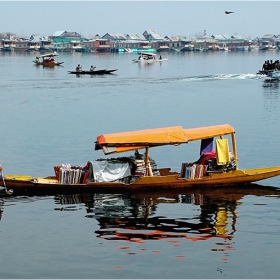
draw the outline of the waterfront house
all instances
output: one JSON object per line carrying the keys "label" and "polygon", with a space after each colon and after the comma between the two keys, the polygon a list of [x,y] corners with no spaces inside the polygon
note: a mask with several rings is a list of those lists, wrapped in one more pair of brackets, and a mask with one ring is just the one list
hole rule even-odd
{"label": "waterfront house", "polygon": [[30,48],[29,47],[30,42],[28,38],[21,37],[17,37],[13,42],[15,46],[14,49],[14,51],[26,51]]}
{"label": "waterfront house", "polygon": [[153,30],[145,30],[143,34],[143,36],[147,39],[145,40],[152,41],[164,41],[164,37],[160,35],[157,31]]}
{"label": "waterfront house", "polygon": [[124,34],[120,34],[106,33],[103,37],[102,35],[102,39],[106,39],[113,42],[120,41],[124,41],[126,40],[126,36]]}
{"label": "waterfront house", "polygon": [[15,41],[11,39],[2,39],[1,48],[4,51],[8,51],[8,52],[16,50],[15,49]]}
{"label": "waterfront house", "polygon": [[101,38],[106,39],[110,40],[110,51],[112,52],[116,52],[120,53],[125,52],[154,52],[155,50],[152,45],[143,35],[135,34],[111,34],[107,33]]}
{"label": "waterfront house", "polygon": [[241,51],[248,50],[249,48],[249,44],[248,40],[247,40],[241,36],[237,35],[232,36],[226,35],[212,35],[211,37],[217,41],[217,45],[221,48],[221,46],[227,46],[229,50],[234,51]]}
{"label": "waterfront house", "polygon": [[147,41],[145,37],[143,36],[145,35],[139,34],[127,34],[125,35],[126,39],[126,40],[137,41]]}
{"label": "waterfront house", "polygon": [[[181,45],[181,38],[180,36],[176,36],[168,37],[170,36],[165,36],[164,38],[165,40],[159,51],[176,51],[180,51]],[[167,47],[169,47],[164,50],[164,43]]]}
{"label": "waterfront house", "polygon": [[99,38],[101,37],[97,34],[95,35],[89,35],[83,43],[87,47],[89,51],[94,52],[110,52],[111,42],[107,39]]}
{"label": "waterfront house", "polygon": [[213,35],[210,37],[216,40],[217,48],[217,50],[228,50],[228,49],[232,42],[232,38],[231,36],[226,34],[221,34],[223,35]]}
{"label": "waterfront house", "polygon": [[48,37],[48,36],[40,34],[32,34],[29,39],[29,47],[28,51],[37,50],[38,50],[41,52],[50,51],[51,49],[51,41]]}
{"label": "waterfront house", "polygon": [[155,47],[157,52],[162,52],[179,51],[182,47],[182,42],[180,37],[172,37],[166,36],[165,35],[164,40],[160,41],[160,40],[153,42],[152,43],[154,47]]}
{"label": "waterfront house", "polygon": [[214,51],[219,50],[218,43],[217,45],[217,40],[211,37],[212,36],[202,35],[204,36],[199,36],[195,39],[193,43],[194,47],[194,51]]}
{"label": "waterfront house", "polygon": [[170,48],[169,42],[172,40],[167,36],[166,36],[161,40],[157,40],[153,41],[153,44],[156,49],[157,52],[161,52],[172,51],[173,49],[174,48]]}
{"label": "waterfront house", "polygon": [[125,52],[131,52],[135,53],[144,52],[155,52],[156,50],[151,42],[147,41],[125,40],[127,41],[113,42],[112,43],[111,48],[111,52],[120,52],[118,53]]}
{"label": "waterfront house", "polygon": [[110,52],[124,52],[124,49],[121,43],[126,41],[126,38],[124,34],[114,33],[116,34],[111,33],[107,33],[101,38],[104,40],[108,40],[105,42],[109,42],[110,48]]}
{"label": "waterfront house", "polygon": [[153,42],[153,47],[158,51],[165,51],[169,50],[169,47],[167,43],[170,40],[167,40],[155,30],[145,30],[143,34],[147,41],[152,42]]}
{"label": "waterfront house", "polygon": [[14,51],[15,47],[14,41],[17,36],[16,34],[8,32],[3,32],[1,33],[0,34],[0,40],[1,50],[4,51]]}
{"label": "waterfront house", "polygon": [[179,37],[178,40],[180,43],[179,50],[183,52],[193,51],[194,49],[194,40],[196,39],[184,37]]}
{"label": "waterfront house", "polygon": [[275,42],[276,36],[271,34],[265,34],[260,40],[260,45],[259,50],[271,50],[276,49],[276,44]]}
{"label": "waterfront house", "polygon": [[25,51],[29,49],[30,42],[29,38],[27,38],[23,36],[19,36],[16,34],[8,32],[2,32],[4,33],[0,33],[0,37],[1,45],[2,50],[7,51]]}
{"label": "waterfront house", "polygon": [[136,53],[143,52],[155,52],[155,49],[151,42],[150,42],[141,34],[126,34],[126,42],[123,42],[122,45],[121,45],[118,44],[120,51],[122,46],[126,52],[132,52]]}
{"label": "waterfront house", "polygon": [[76,32],[58,31],[53,34],[53,35],[49,37],[51,41],[52,49],[58,51],[70,52],[75,51],[79,51],[83,48],[82,43],[85,39],[78,33]]}

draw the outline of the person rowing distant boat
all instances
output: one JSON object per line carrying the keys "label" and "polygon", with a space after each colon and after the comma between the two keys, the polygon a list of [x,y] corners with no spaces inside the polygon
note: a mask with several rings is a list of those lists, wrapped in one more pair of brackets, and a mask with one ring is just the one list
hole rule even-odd
{"label": "person rowing distant boat", "polygon": [[91,64],[90,71],[94,71],[96,67],[97,66],[92,66]]}
{"label": "person rowing distant boat", "polygon": [[76,66],[76,71],[82,71],[82,67],[79,63],[77,67]]}

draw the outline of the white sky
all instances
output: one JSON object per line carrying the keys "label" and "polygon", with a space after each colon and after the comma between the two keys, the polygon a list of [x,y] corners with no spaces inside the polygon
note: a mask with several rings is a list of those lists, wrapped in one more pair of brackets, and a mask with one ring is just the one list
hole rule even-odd
{"label": "white sky", "polygon": [[[280,9],[280,1],[103,1],[0,1],[0,32],[10,32],[29,37],[33,34],[43,34],[48,36],[57,31],[74,31],[86,37],[91,34],[103,36],[107,33],[136,34],[141,34],[146,30],[156,30],[163,36],[180,35],[190,37],[203,34],[205,28],[208,35],[238,35],[251,38],[260,37],[266,34],[279,35],[280,31],[279,19]],[[225,10],[235,12],[226,16]]]}

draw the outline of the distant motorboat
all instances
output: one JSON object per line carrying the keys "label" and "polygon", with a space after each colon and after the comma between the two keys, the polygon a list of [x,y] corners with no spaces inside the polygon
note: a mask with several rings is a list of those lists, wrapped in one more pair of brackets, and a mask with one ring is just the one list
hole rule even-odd
{"label": "distant motorboat", "polygon": [[265,62],[262,68],[262,70],[258,70],[260,71],[256,74],[263,75],[264,75],[270,78],[275,79],[279,79],[280,77],[280,65],[279,60],[277,60],[273,63],[271,63]]}

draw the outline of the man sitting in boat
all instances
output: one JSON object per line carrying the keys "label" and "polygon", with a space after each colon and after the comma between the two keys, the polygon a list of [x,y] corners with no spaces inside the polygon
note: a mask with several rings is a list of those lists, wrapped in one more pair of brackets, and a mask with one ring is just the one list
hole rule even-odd
{"label": "man sitting in boat", "polygon": [[279,65],[279,60],[276,60],[273,64],[273,70],[279,70],[280,64]]}
{"label": "man sitting in boat", "polygon": [[269,60],[265,61],[262,67],[262,71],[266,71],[269,70],[270,66],[269,68],[269,61],[267,61]]}
{"label": "man sitting in boat", "polygon": [[78,64],[77,68],[76,66],[76,71],[82,71],[82,68],[80,64]]}
{"label": "man sitting in boat", "polygon": [[90,70],[90,71],[94,71],[96,67],[91,65]]}

